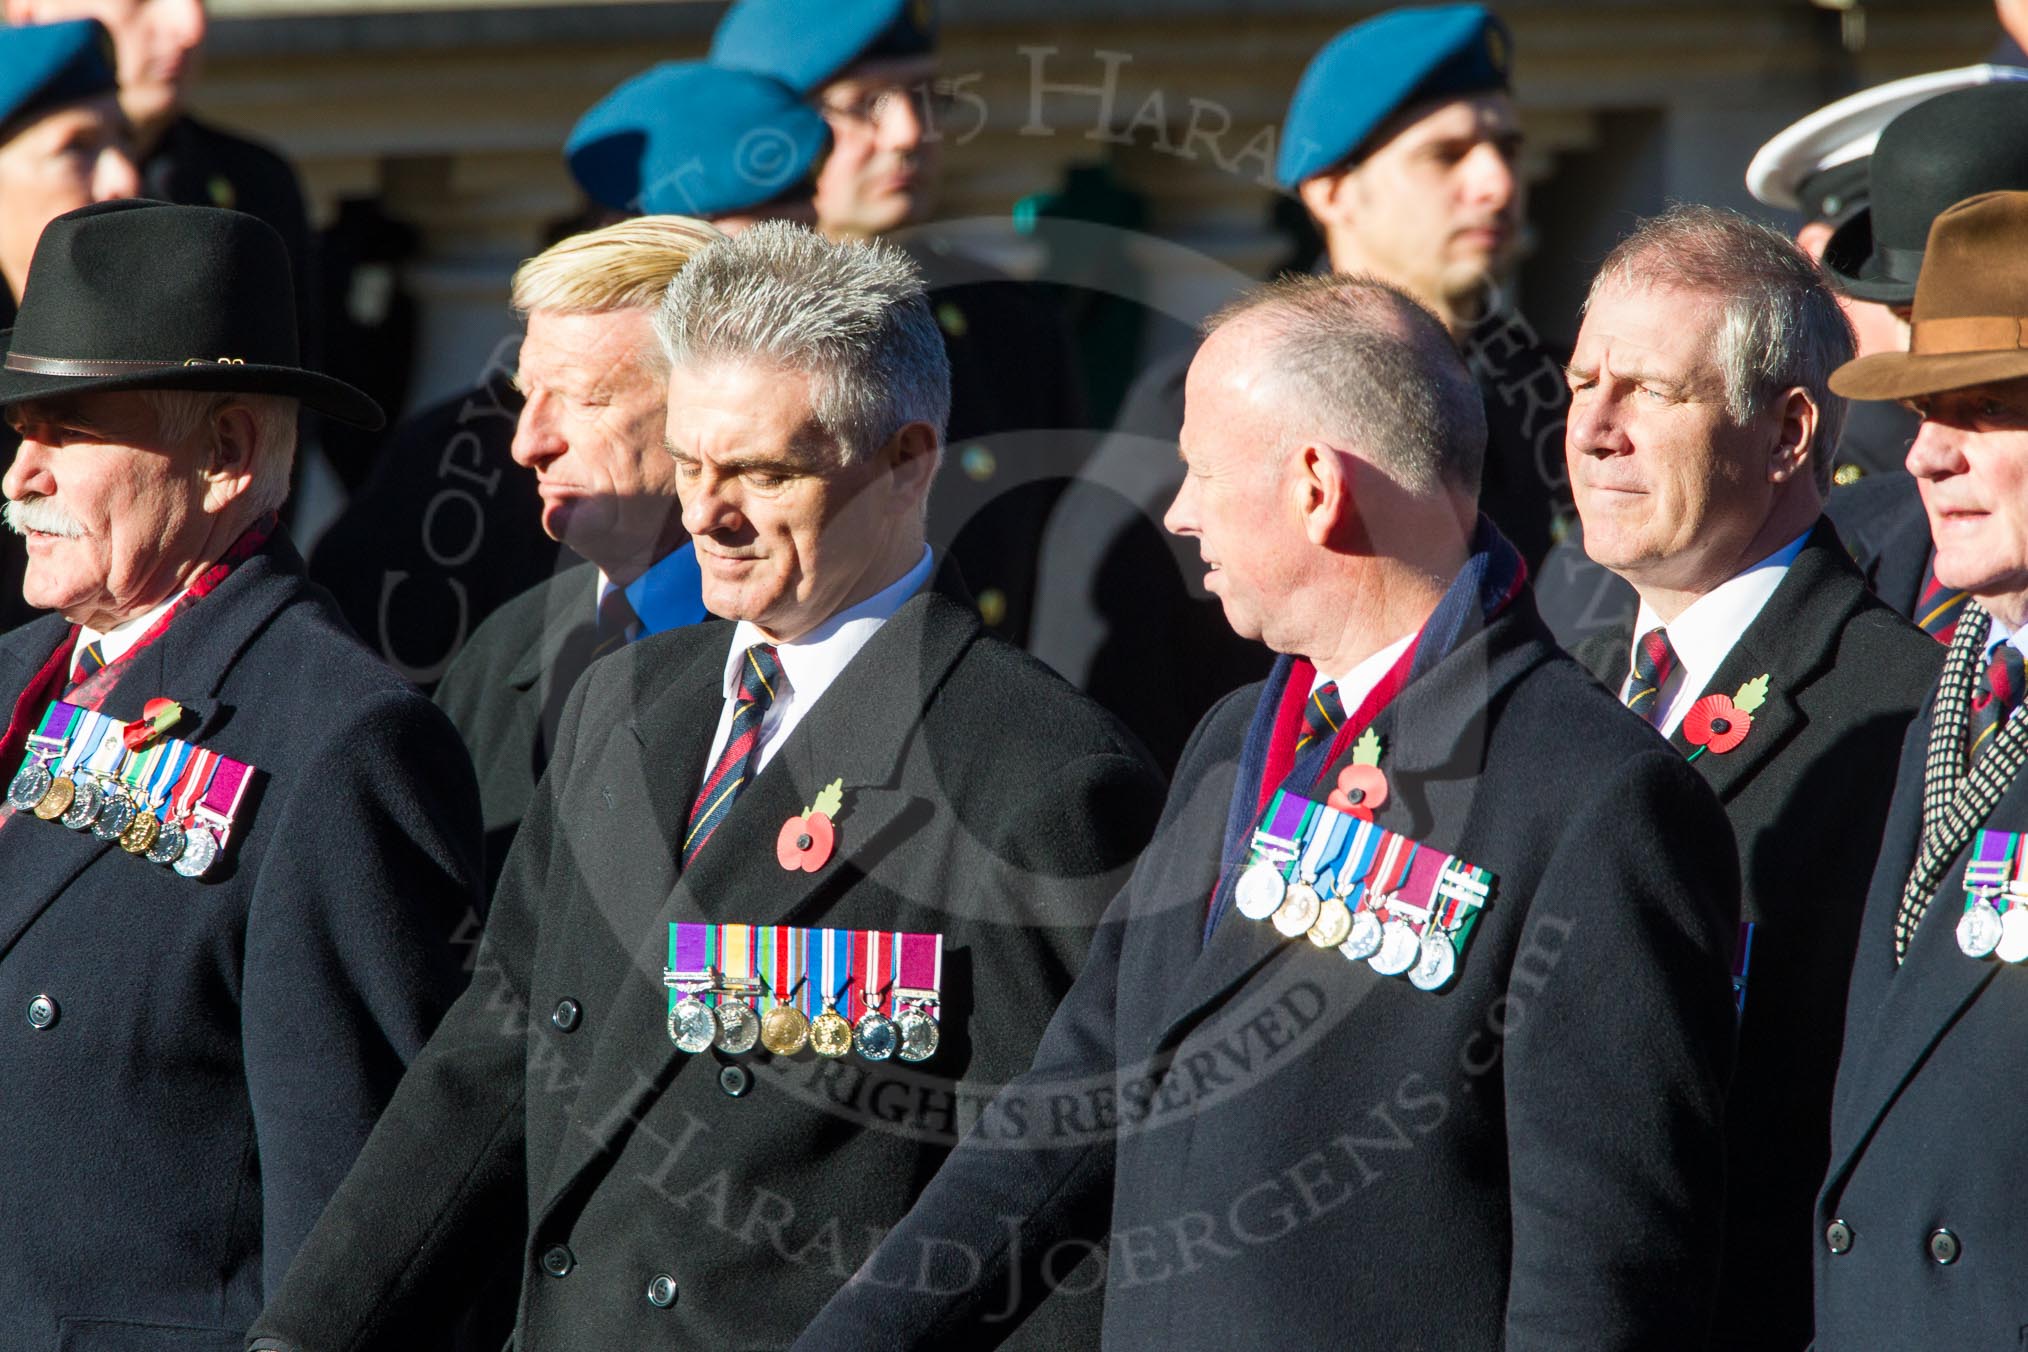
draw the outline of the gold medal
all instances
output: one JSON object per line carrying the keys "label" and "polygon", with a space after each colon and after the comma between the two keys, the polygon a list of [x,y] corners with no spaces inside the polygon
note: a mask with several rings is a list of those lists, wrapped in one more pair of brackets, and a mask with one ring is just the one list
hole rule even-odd
{"label": "gold medal", "polygon": [[791,1005],[778,1005],[768,1011],[761,1021],[760,1042],[771,1054],[786,1056],[798,1053],[808,1044],[811,1030],[809,1021],[801,1010]]}
{"label": "gold medal", "polygon": [[70,777],[57,778],[33,809],[34,815],[41,820],[50,821],[60,818],[71,806],[76,794],[76,784]]}
{"label": "gold medal", "polygon": [[120,848],[133,855],[145,855],[153,845],[160,831],[161,821],[150,811],[138,811],[131,823],[119,837]]}
{"label": "gold medal", "polygon": [[852,1045],[852,1027],[836,1010],[834,1001],[826,1001],[824,1009],[812,1023],[809,1032],[811,1046],[818,1055],[834,1058],[844,1057],[850,1052]]}
{"label": "gold medal", "polygon": [[1351,912],[1341,895],[1331,895],[1321,900],[1317,919],[1306,934],[1310,942],[1320,948],[1336,948],[1350,937],[1353,922]]}

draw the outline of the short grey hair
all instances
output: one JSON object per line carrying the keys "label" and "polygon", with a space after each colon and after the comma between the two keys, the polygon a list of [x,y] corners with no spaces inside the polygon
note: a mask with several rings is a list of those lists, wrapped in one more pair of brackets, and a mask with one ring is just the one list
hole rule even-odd
{"label": "short grey hair", "polygon": [[1811,460],[1818,489],[1827,493],[1833,480],[1835,454],[1846,418],[1846,402],[1829,389],[1830,374],[1853,357],[1855,336],[1819,265],[1785,234],[1736,212],[1703,205],[1677,205],[1641,223],[1609,253],[1589,288],[1585,310],[1608,289],[1659,288],[1711,295],[1722,307],[1717,351],[1728,415],[1737,426],[1745,424],[1797,387],[1807,392],[1820,415]]}
{"label": "short grey hair", "polygon": [[1483,399],[1447,330],[1431,311],[1400,288],[1366,275],[1289,275],[1247,293],[1215,313],[1205,324],[1207,334],[1244,317],[1267,323],[1263,363],[1294,397],[1284,420],[1297,435],[1310,431],[1359,449],[1395,481],[1419,496],[1433,496],[1443,489],[1477,494],[1488,435]]}
{"label": "short grey hair", "polygon": [[653,323],[671,368],[754,362],[808,374],[817,382],[815,417],[849,463],[870,456],[909,423],[928,423],[942,445],[950,408],[950,363],[917,266],[899,249],[883,243],[834,243],[796,223],[763,222],[700,250],[670,284]]}
{"label": "short grey hair", "polygon": [[280,395],[149,389],[138,392],[154,414],[157,438],[167,444],[184,448],[211,434],[216,416],[231,407],[244,407],[253,419],[256,445],[252,483],[244,500],[254,519],[280,509],[288,497],[298,434],[298,400]]}

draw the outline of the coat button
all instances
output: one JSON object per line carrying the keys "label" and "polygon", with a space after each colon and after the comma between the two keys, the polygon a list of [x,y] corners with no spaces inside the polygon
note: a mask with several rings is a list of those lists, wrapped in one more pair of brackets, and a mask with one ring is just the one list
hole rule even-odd
{"label": "coat button", "polygon": [[722,1067],[719,1073],[719,1084],[724,1093],[735,1098],[740,1097],[747,1093],[752,1085],[752,1073],[742,1065],[730,1064]]}
{"label": "coat button", "polygon": [[1947,1266],[1957,1261],[1960,1256],[1961,1248],[1959,1239],[1948,1229],[1939,1228],[1928,1236],[1928,1251],[1930,1256],[1937,1264]]}
{"label": "coat button", "polygon": [[561,1031],[567,1033],[573,1032],[580,1022],[581,1014],[581,1006],[573,999],[566,998],[559,1001],[550,1017],[553,1025]]}
{"label": "coat button", "polygon": [[651,1305],[657,1308],[667,1308],[675,1303],[677,1296],[677,1286],[669,1274],[657,1274],[647,1286],[646,1297]]}
{"label": "coat button", "polygon": [[566,1246],[559,1244],[551,1247],[542,1254],[540,1262],[544,1271],[553,1277],[561,1278],[567,1275],[575,1266],[575,1257]]}
{"label": "coat button", "polygon": [[35,997],[29,1002],[27,1013],[28,1022],[31,1027],[38,1030],[46,1029],[56,1024],[60,1013],[58,1005],[51,997],[44,994]]}
{"label": "coat button", "polygon": [[1852,1229],[1842,1220],[1835,1220],[1827,1226],[1825,1233],[1826,1244],[1833,1255],[1842,1255],[1851,1249],[1854,1237]]}

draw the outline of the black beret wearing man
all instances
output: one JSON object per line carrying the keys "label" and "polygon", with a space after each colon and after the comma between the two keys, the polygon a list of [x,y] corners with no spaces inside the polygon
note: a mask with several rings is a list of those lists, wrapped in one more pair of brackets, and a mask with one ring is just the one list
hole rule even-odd
{"label": "black beret wearing man", "polygon": [[1363,278],[1285,280],[1237,303],[1215,325],[1192,365],[1182,446],[1190,469],[1166,522],[1198,545],[1232,626],[1282,652],[1271,677],[1218,703],[1191,740],[1157,832],[1033,1060],[797,1346],[816,1350],[986,1345],[1098,1244],[1107,1244],[1106,1348],[1681,1349],[1703,1348],[1718,1255],[1722,1092],[1733,1046],[1728,967],[1737,915],[1737,871],[1724,814],[1697,774],[1555,647],[1528,599],[1518,554],[1473,506],[1486,425],[1479,393],[1439,321],[1397,290]]}
{"label": "black beret wearing man", "polygon": [[2014,1346],[2028,1319],[2028,1289],[2017,1279],[2028,1226],[2017,1192],[2028,1161],[2020,1031],[2028,1020],[2028,880],[2021,875],[2028,822],[2028,717],[2023,716],[2023,641],[2028,612],[2028,358],[2019,341],[2028,321],[2028,192],[1984,194],[1945,210],[1931,228],[1913,305],[1911,351],[1863,358],[1835,372],[1832,387],[1850,398],[1909,399],[1924,417],[1908,458],[1937,548],[1933,569],[1943,585],[1969,593],[1935,690],[1908,732],[1860,933],[1833,1106],[1830,1163],[1815,1212],[1816,1347],[1821,1352],[1884,1348]]}
{"label": "black beret wearing man", "polygon": [[1728,1197],[1724,1275],[1715,1323],[1715,1346],[1784,1352],[1810,1341],[1809,1218],[1827,1157],[1830,1107],[1852,950],[1903,736],[1941,666],[1941,649],[1872,595],[1822,512],[1844,408],[1826,382],[1853,347],[1842,311],[1807,255],[1779,233],[1726,211],[1684,206],[1643,224],[1608,256],[1594,280],[1570,368],[1569,472],[1589,554],[1638,592],[1638,619],[1587,639],[1575,655],[1698,769],[1726,807],[1740,851],[1744,898],[1734,986],[1742,1003],[1738,1062],[1727,1097]]}
{"label": "black beret wearing man", "polygon": [[[1561,454],[1567,393],[1558,366],[1495,283],[1518,249],[1526,195],[1516,164],[1521,135],[1509,83],[1512,48],[1505,23],[1480,4],[1395,9],[1347,28],[1312,58],[1290,100],[1276,173],[1281,189],[1296,196],[1323,234],[1332,271],[1376,276],[1407,291],[1439,315],[1467,360],[1486,404],[1489,438],[1480,492],[1482,507],[1534,568],[1550,546],[1553,522],[1567,505]],[[1174,449],[1182,418],[1186,355],[1150,369],[1130,393],[1115,435],[1094,454],[1081,483],[1066,491],[1048,523],[1033,651],[1123,717],[1166,764],[1173,763],[1191,729],[1214,700],[1266,671],[1266,655],[1235,637],[1187,577],[1187,565],[1156,524],[1181,475]],[[1160,690],[1146,689],[1149,667],[1165,672]]]}
{"label": "black beret wearing man", "polygon": [[[2028,190],[2028,80],[2011,71],[1990,84],[1941,94],[1899,115],[1882,132],[1869,165],[1869,205],[1842,224],[1827,243],[1822,260],[1834,283],[1848,296],[1887,306],[1906,317],[1914,298],[1932,223],[1947,207],[1986,192]],[[1832,493],[1827,510],[1878,595],[1946,645],[1970,593],[1940,583],[1932,566],[1934,548],[1918,486],[1909,473],[1874,475]]]}
{"label": "black beret wearing man", "polygon": [[28,539],[27,599],[55,612],[0,639],[1,756],[11,781],[0,815],[0,1005],[10,1011],[0,1049],[11,1128],[1,1165],[0,1346],[231,1349],[283,1273],[404,1071],[465,979],[453,937],[476,923],[479,831],[473,774],[447,720],[357,643],[275,522],[293,459],[297,403],[370,426],[380,411],[357,390],[299,367],[285,247],[269,226],[240,213],[126,200],[66,213],[46,229],[0,375],[0,404],[22,441],[4,481],[7,525]]}
{"label": "black beret wearing man", "polygon": [[[426,1346],[475,1268],[506,1254],[521,1272],[518,1348],[784,1348],[906,1207],[996,1086],[1023,1067],[1083,958],[1094,924],[1159,811],[1160,780],[1113,719],[983,627],[960,583],[927,550],[923,513],[948,408],[949,370],[918,272],[891,246],[831,243],[801,227],[770,221],[701,250],[680,272],[655,321],[669,363],[667,442],[707,604],[722,620],[649,635],[590,665],[565,707],[554,757],[504,868],[474,985],[432,1041],[254,1332],[253,1347],[303,1351]],[[1093,1345],[1098,1295],[1057,1301],[1024,1345],[1052,1349]]]}

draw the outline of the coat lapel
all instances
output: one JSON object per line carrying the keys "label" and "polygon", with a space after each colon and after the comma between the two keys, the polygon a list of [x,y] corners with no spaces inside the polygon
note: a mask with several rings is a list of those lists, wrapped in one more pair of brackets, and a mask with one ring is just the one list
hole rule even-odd
{"label": "coat lapel", "polygon": [[[638,938],[610,1007],[637,1012],[660,1000],[669,923],[820,924],[823,908],[875,870],[895,844],[928,824],[938,808],[901,782],[900,772],[928,702],[934,699],[948,671],[980,632],[976,612],[940,589],[925,589],[886,622],[800,722],[733,808]],[[684,771],[650,779],[673,781],[652,811],[672,828],[661,837],[678,849],[721,706],[725,649],[712,645],[708,673],[702,661],[686,679],[707,682],[703,696],[691,689],[676,690],[638,726],[644,755],[684,765]],[[690,1058],[674,1048],[660,1019],[630,1015],[616,1020],[593,1054],[578,1101],[601,1106],[659,1094]],[[776,856],[775,840],[785,820],[807,809],[824,785],[842,778],[844,797],[833,856],[815,873],[785,870]],[[549,1197],[560,1195],[611,1141],[586,1128],[568,1132],[549,1178]],[[640,1115],[635,1111],[601,1118],[616,1135]]]}
{"label": "coat lapel", "polygon": [[[162,695],[183,704],[186,713],[169,735],[198,744],[229,723],[216,698],[239,653],[288,601],[300,594],[302,562],[279,531],[264,550],[236,567],[215,590],[184,612],[159,639],[136,652],[101,707],[111,716],[124,721],[136,718],[147,700]],[[10,819],[0,830],[7,861],[7,887],[0,890],[0,958],[9,952],[29,925],[90,865],[114,847],[113,843],[37,820]],[[11,701],[55,645],[64,631],[64,621],[52,615],[15,631],[0,644],[11,660],[4,698]],[[11,778],[15,766],[0,772]]]}
{"label": "coat lapel", "polygon": [[[1375,817],[1378,825],[1416,840],[1426,839],[1436,826],[1424,786],[1433,782],[1472,778],[1483,769],[1487,711],[1498,704],[1502,693],[1552,648],[1525,593],[1498,619],[1460,644],[1457,649],[1401,692],[1371,725],[1383,742],[1382,768],[1390,784],[1388,801]],[[1172,1045],[1215,1004],[1265,966],[1294,950],[1311,948],[1306,939],[1287,940],[1270,923],[1250,921],[1229,909],[1164,1007],[1154,1045]],[[1321,802],[1352,753],[1349,748],[1314,784],[1287,784],[1295,791]],[[1357,981],[1378,980],[1364,964],[1347,964],[1360,973]]]}

